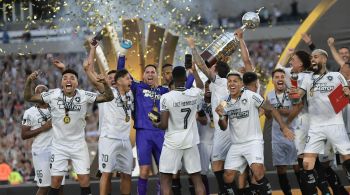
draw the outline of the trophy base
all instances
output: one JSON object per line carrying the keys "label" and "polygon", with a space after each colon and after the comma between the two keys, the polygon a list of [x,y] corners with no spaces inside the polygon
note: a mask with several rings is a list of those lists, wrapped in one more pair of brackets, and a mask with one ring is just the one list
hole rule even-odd
{"label": "trophy base", "polygon": [[217,60],[215,56],[210,53],[210,52],[206,50],[202,52],[201,56],[204,60],[207,66],[207,67],[211,68],[210,67],[217,63],[218,60]]}

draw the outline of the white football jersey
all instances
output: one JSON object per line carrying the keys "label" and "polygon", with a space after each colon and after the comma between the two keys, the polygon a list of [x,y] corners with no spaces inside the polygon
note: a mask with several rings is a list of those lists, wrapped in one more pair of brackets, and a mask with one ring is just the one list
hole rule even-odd
{"label": "white football jersey", "polygon": [[[292,103],[289,98],[287,93],[285,93],[277,94],[277,97],[276,95],[276,91],[274,90],[267,94],[267,99],[270,103],[272,105],[277,109],[286,109],[291,110],[292,108]],[[284,143],[287,141],[288,141],[284,136],[277,121],[273,118],[272,127],[272,143]],[[294,119],[291,124],[290,123],[289,127],[293,132],[295,129],[296,122]],[[284,116],[282,116],[282,118],[286,123],[286,121],[288,117]]]}
{"label": "white football jersey", "polygon": [[171,114],[170,115],[168,123],[168,128],[165,133],[164,141],[164,145],[171,149],[186,149],[198,144],[199,140],[198,130],[196,120],[196,114],[200,107],[201,102],[202,98],[202,90],[197,88],[193,88],[182,91],[174,90],[169,92],[161,96],[160,112],[167,111]]}
{"label": "white football jersey", "polygon": [[[297,119],[298,121],[302,121],[306,124],[308,120],[308,110],[306,100],[306,98],[303,98],[304,104],[304,106],[300,113],[298,114]],[[286,76],[285,79],[286,85],[288,89],[291,88],[291,76],[292,68],[289,67],[289,68],[284,67],[279,64],[277,64],[276,68],[279,68],[285,71]],[[302,82],[307,75],[311,74],[311,72],[303,71],[305,72],[302,72],[298,73],[298,80],[297,78],[298,87],[300,87],[302,83]],[[306,126],[308,126],[307,124]]]}
{"label": "white football jersey", "polygon": [[215,111],[216,108],[220,103],[223,100],[229,95],[229,92],[227,86],[227,80],[226,78],[222,78],[217,75],[216,76],[215,81],[211,82],[209,86],[209,90],[211,91],[211,102],[213,113],[213,118],[215,129],[219,131],[220,132],[222,132],[218,124],[219,117],[217,113]]}
{"label": "white football jersey", "polygon": [[79,142],[80,141],[85,141],[85,131],[86,121],[85,119],[87,111],[87,104],[92,103],[96,100],[97,94],[95,93],[77,89],[75,97],[66,97],[66,105],[69,109],[68,113],[71,121],[67,124],[64,123],[65,112],[63,91],[57,87],[56,89],[52,89],[47,92],[43,92],[41,95],[44,102],[49,104],[51,108],[52,121],[53,129],[53,142],[56,143],[66,143],[66,144]]}
{"label": "white football jersey", "polygon": [[213,141],[215,129],[214,127],[211,127],[212,109],[211,104],[209,103],[204,102],[204,99],[202,102],[202,109],[205,111],[208,123],[206,124],[208,125],[203,125],[199,122],[197,121],[198,130],[200,139],[200,143],[211,144],[213,144]]}
{"label": "white football jersey", "polygon": [[[46,123],[45,118],[47,120],[51,119],[51,115],[49,109],[44,109],[38,108],[34,106],[25,111],[23,116],[22,125],[31,127],[30,130],[34,130],[39,128]],[[41,133],[35,137],[33,142],[32,145],[32,151],[35,152],[43,151],[49,149],[52,143],[52,129],[46,131]],[[40,113],[38,109],[42,110],[42,114]]]}
{"label": "white football jersey", "polygon": [[[133,95],[130,90],[126,95],[120,96],[117,89],[111,87],[114,95],[114,100],[98,104],[99,112],[99,127],[100,137],[104,137],[124,140],[129,139],[131,124],[131,112],[133,109]],[[127,102],[127,112],[130,120],[128,122],[125,120],[126,116],[123,106],[123,102]],[[121,96],[122,100],[120,98]]]}
{"label": "white football jersey", "polygon": [[258,93],[253,92],[249,90],[244,90],[241,95],[237,100],[230,99],[232,98],[227,98],[227,104],[225,108],[224,107],[225,114],[228,118],[229,128],[225,131],[229,131],[231,135],[232,143],[237,144],[244,143],[255,140],[263,141],[263,136],[260,125],[259,114],[259,107],[263,104],[264,100]]}
{"label": "white football jersey", "polygon": [[[342,111],[336,114],[331,104],[328,96],[334,89],[340,85],[347,86],[347,83],[344,77],[338,72],[329,72],[322,77],[321,79],[319,75],[310,74],[305,77],[300,88],[304,90],[307,96],[308,108],[310,123],[310,127],[324,126],[338,124],[344,124],[342,116]],[[313,86],[313,93],[314,94],[310,95],[310,90]]]}

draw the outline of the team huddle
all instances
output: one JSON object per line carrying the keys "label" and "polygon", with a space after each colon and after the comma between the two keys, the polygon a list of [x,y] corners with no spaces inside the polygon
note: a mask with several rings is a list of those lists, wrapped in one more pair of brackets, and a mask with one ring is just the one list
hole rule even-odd
{"label": "team huddle", "polygon": [[[349,53],[347,57],[337,59],[342,60],[340,72],[329,72],[326,68],[328,53],[321,49],[313,49],[311,55],[304,51],[290,51],[272,73],[273,89],[264,99],[259,93],[259,79],[249,58],[249,53],[245,44],[242,30],[238,30],[234,33],[239,40],[242,60],[244,64],[243,71],[232,71],[226,62],[219,61],[209,68],[197,51],[194,39],[188,37],[187,42],[192,51],[193,65],[189,68],[168,64],[162,65],[162,85],[158,85],[157,66],[151,64],[144,67],[143,81],[136,81],[125,68],[125,56],[119,55],[117,70],[111,70],[104,74],[98,75],[94,69],[94,60],[97,44],[90,44],[90,54],[83,64],[86,76],[98,92],[92,92],[78,89],[78,73],[70,69],[62,70],[61,88],[49,89],[44,85],[33,85],[39,74],[36,70],[26,80],[24,95],[25,100],[37,104],[25,111],[22,124],[22,137],[26,139],[35,137],[32,147],[33,160],[38,188],[37,194],[63,194],[64,177],[67,173],[69,159],[78,177],[82,195],[91,194],[90,183],[90,164],[89,153],[85,138],[86,115],[89,104],[97,103],[99,111],[99,136],[98,151],[101,195],[111,194],[111,179],[114,171],[121,174],[120,194],[131,194],[131,174],[133,170],[133,154],[130,139],[131,119],[133,119],[136,132],[136,146],[140,170],[137,186],[138,195],[147,195],[148,178],[151,172],[153,158],[159,169],[158,192],[164,195],[172,194],[181,195],[180,172],[189,175],[189,190],[191,194],[205,195],[210,193],[207,175],[210,165],[217,181],[220,195],[246,194],[272,194],[271,185],[265,176],[264,159],[264,141],[259,119],[263,115],[272,119],[272,156],[282,191],[286,194],[292,194],[287,175],[287,167],[292,165],[303,195],[317,195],[317,187],[325,194],[330,194],[328,184],[335,194],[343,195],[348,194],[331,166],[337,152],[341,155],[343,167],[350,174],[350,142],[345,126],[342,112],[335,112],[328,96],[334,90],[340,86],[344,96],[349,98],[348,78],[350,74]],[[197,67],[208,78],[204,84],[198,74]],[[289,62],[291,67],[285,68]]]}

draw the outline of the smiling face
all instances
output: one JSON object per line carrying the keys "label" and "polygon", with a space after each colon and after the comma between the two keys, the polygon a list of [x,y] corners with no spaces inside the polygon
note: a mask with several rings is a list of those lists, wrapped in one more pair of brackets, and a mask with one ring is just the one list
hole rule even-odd
{"label": "smiling face", "polygon": [[78,82],[77,77],[73,74],[71,73],[67,73],[62,76],[61,85],[61,86],[63,90],[64,94],[68,95],[72,95],[75,91],[78,85]]}
{"label": "smiling face", "polygon": [[338,50],[338,52],[341,58],[346,62],[348,62],[350,59],[350,52],[348,48],[342,48]]}
{"label": "smiling face", "polygon": [[143,79],[145,83],[151,86],[155,86],[157,82],[157,73],[156,69],[152,66],[147,66],[149,67],[146,67],[144,72]]}
{"label": "smiling face", "polygon": [[205,84],[205,92],[204,97],[207,98],[211,98],[211,92],[209,88],[209,84],[207,81]]}
{"label": "smiling face", "polygon": [[231,97],[236,98],[237,98],[240,93],[242,86],[243,88],[243,83],[241,79],[236,75],[231,75],[229,76],[228,76],[227,80],[227,84],[229,92],[231,96]]}
{"label": "smiling face", "polygon": [[313,54],[312,52],[311,59],[311,65],[312,71],[316,73],[316,74],[320,72],[321,71],[323,67],[325,67],[327,61],[327,57],[320,53],[316,52],[314,52]]}
{"label": "smiling face", "polygon": [[285,73],[281,72],[275,72],[273,78],[273,82],[275,90],[280,92],[284,91],[286,87],[285,82]]}

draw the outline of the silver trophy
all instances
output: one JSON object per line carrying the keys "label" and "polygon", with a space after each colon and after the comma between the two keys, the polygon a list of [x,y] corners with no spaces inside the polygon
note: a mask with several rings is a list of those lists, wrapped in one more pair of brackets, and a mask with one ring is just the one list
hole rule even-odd
{"label": "silver trophy", "polygon": [[[237,48],[239,48],[239,41],[236,37],[233,32],[226,32],[222,34],[216,39],[202,52],[201,56],[205,61],[205,62],[209,68],[210,67],[216,63],[218,61],[223,61],[227,62],[230,56],[234,53]],[[248,12],[243,15],[242,20],[243,26],[240,28],[244,31],[246,29],[255,29],[259,26],[260,22],[259,14],[263,7],[262,7],[255,12]]]}

